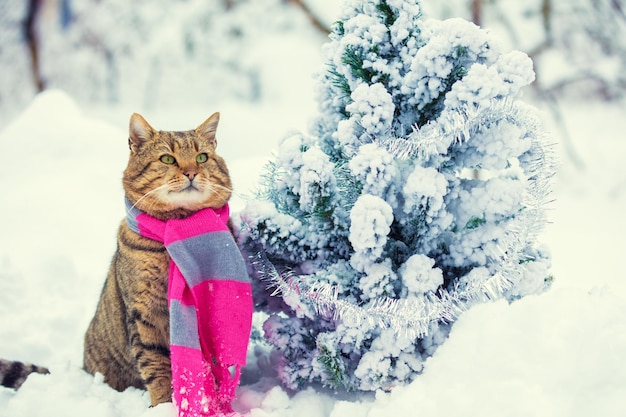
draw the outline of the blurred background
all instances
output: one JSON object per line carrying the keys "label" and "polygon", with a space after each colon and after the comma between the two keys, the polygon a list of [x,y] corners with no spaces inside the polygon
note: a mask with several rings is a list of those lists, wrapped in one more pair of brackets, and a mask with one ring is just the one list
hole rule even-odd
{"label": "blurred background", "polygon": [[[38,92],[47,89],[63,89],[82,106],[131,106],[145,108],[209,106],[225,99],[254,103],[279,98],[286,91],[301,90],[306,101],[312,96],[311,86],[299,83],[321,68],[319,50],[339,13],[340,0],[95,0],[0,0],[0,130],[16,116]],[[532,95],[550,104],[551,111],[557,111],[558,103],[564,100],[616,101],[623,98],[626,87],[626,2],[622,0],[471,0],[426,0],[422,2],[425,15],[438,18],[463,17],[495,32],[507,48],[523,50],[534,59],[537,76]]]}

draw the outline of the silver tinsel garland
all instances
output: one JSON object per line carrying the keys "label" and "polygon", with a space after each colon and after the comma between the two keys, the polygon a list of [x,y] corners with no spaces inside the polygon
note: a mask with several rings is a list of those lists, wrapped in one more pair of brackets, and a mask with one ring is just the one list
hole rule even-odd
{"label": "silver tinsel garland", "polygon": [[454,143],[458,144],[468,140],[483,127],[503,121],[523,126],[531,137],[531,146],[522,163],[527,173],[528,185],[523,200],[524,209],[511,221],[505,236],[500,242],[496,253],[490,254],[493,261],[498,265],[496,273],[479,282],[470,282],[461,288],[458,284],[451,290],[440,289],[412,299],[394,299],[382,297],[361,305],[341,299],[338,288],[328,283],[306,283],[307,276],[299,277],[291,273],[280,273],[261,252],[252,261],[261,278],[274,290],[272,295],[281,295],[313,308],[316,313],[356,326],[366,323],[372,327],[390,328],[409,337],[422,337],[428,335],[432,324],[438,322],[452,323],[473,304],[502,298],[520,280],[522,272],[520,267],[522,251],[533,245],[546,223],[546,206],[550,203],[551,183],[556,167],[555,158],[551,149],[540,132],[540,127],[533,109],[510,101],[495,100],[487,106],[467,108],[462,111],[442,115],[436,122],[414,131],[406,138],[387,138],[378,142],[398,158],[412,158],[426,160]]}

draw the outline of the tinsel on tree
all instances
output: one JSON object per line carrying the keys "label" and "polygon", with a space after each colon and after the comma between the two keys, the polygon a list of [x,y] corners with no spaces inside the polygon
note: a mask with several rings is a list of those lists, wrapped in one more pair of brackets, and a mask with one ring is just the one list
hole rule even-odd
{"label": "tinsel on tree", "polygon": [[265,337],[282,356],[278,372],[285,385],[293,390],[311,381],[349,390],[381,390],[412,381],[422,370],[424,360],[445,340],[451,323],[472,304],[504,297],[509,300],[544,291],[550,285],[549,256],[536,244],[537,236],[545,223],[545,207],[550,197],[550,179],[554,168],[534,109],[517,101],[521,89],[534,80],[531,60],[522,52],[502,52],[489,33],[464,20],[431,20],[423,18],[417,0],[348,0],[325,48],[326,69],[319,79],[320,114],[310,134],[295,134],[281,141],[276,159],[269,164],[259,196],[242,211],[244,226],[239,240],[256,259],[254,266],[258,280],[257,306],[270,314],[263,327]]}

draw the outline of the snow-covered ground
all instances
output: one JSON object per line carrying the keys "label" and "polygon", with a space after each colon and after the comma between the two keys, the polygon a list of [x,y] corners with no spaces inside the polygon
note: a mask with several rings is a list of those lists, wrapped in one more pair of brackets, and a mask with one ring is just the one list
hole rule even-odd
{"label": "snow-covered ground", "polygon": [[[169,403],[148,410],[147,394],[134,388],[120,394],[82,370],[82,336],[92,315],[115,244],[116,227],[124,215],[120,178],[127,159],[126,124],[131,113],[139,110],[156,129],[192,129],[214,111],[223,113],[218,135],[218,149],[230,165],[236,189],[232,205],[235,211],[242,209],[277,141],[292,129],[304,130],[316,111],[310,74],[321,68],[316,46],[285,40],[293,49],[285,55],[270,57],[275,66],[284,70],[264,72],[269,98],[255,104],[224,100],[213,108],[143,109],[127,104],[112,108],[82,107],[61,90],[43,93],[0,133],[0,177],[2,225],[0,236],[0,358],[23,360],[51,367],[51,375],[33,375],[18,392],[0,387],[0,417],[74,416],[105,417],[172,417],[176,414]],[[626,174],[621,166],[626,154],[624,106],[590,102],[564,104],[563,113],[572,141],[560,140],[556,147],[562,163],[557,178],[550,226],[542,237],[553,253],[554,287],[544,295],[525,298],[510,305],[502,301],[480,305],[465,313],[454,326],[449,338],[427,362],[423,375],[413,383],[389,393],[351,396],[308,388],[294,395],[281,390],[266,363],[252,361],[246,383],[240,388],[236,409],[247,417],[501,416],[622,416],[626,407],[626,286],[621,257],[626,246]],[[583,163],[580,167],[568,152],[571,147]],[[547,126],[557,133],[559,127],[548,120]]]}

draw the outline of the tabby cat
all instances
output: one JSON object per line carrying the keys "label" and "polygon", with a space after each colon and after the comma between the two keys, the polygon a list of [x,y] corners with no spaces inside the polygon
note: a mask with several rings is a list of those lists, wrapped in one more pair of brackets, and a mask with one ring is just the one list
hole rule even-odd
{"label": "tabby cat", "polygon": [[[167,298],[169,256],[160,242],[145,238],[130,230],[124,220],[118,230],[118,242],[95,314],[85,335],[84,354],[84,369],[93,374],[98,372],[104,375],[105,382],[120,391],[130,386],[147,389],[153,405],[172,400],[172,387],[169,351],[169,316]],[[231,182],[225,162],[215,151],[219,113],[215,113],[197,128],[189,131],[155,131],[141,115],[133,114],[130,120],[129,138],[130,158],[123,175],[123,186],[127,199],[137,208],[158,219],[184,218],[205,207],[220,208],[227,202],[231,194]]]}
{"label": "tabby cat", "polygon": [[[118,229],[118,242],[95,314],[85,335],[84,354],[84,369],[93,374],[102,373],[107,384],[120,391],[132,386],[148,390],[153,405],[172,400],[169,348],[169,315],[167,299],[169,256],[161,243],[142,237],[129,229],[125,220]],[[205,207],[220,208],[229,200],[231,193],[231,182],[225,162],[215,151],[219,113],[215,113],[193,131],[155,131],[141,115],[133,114],[130,120],[129,138],[130,158],[123,175],[123,186],[126,197],[133,206],[154,217],[163,220],[186,217]],[[20,362],[0,359],[0,385],[18,389],[31,372],[48,373],[46,368]]]}

